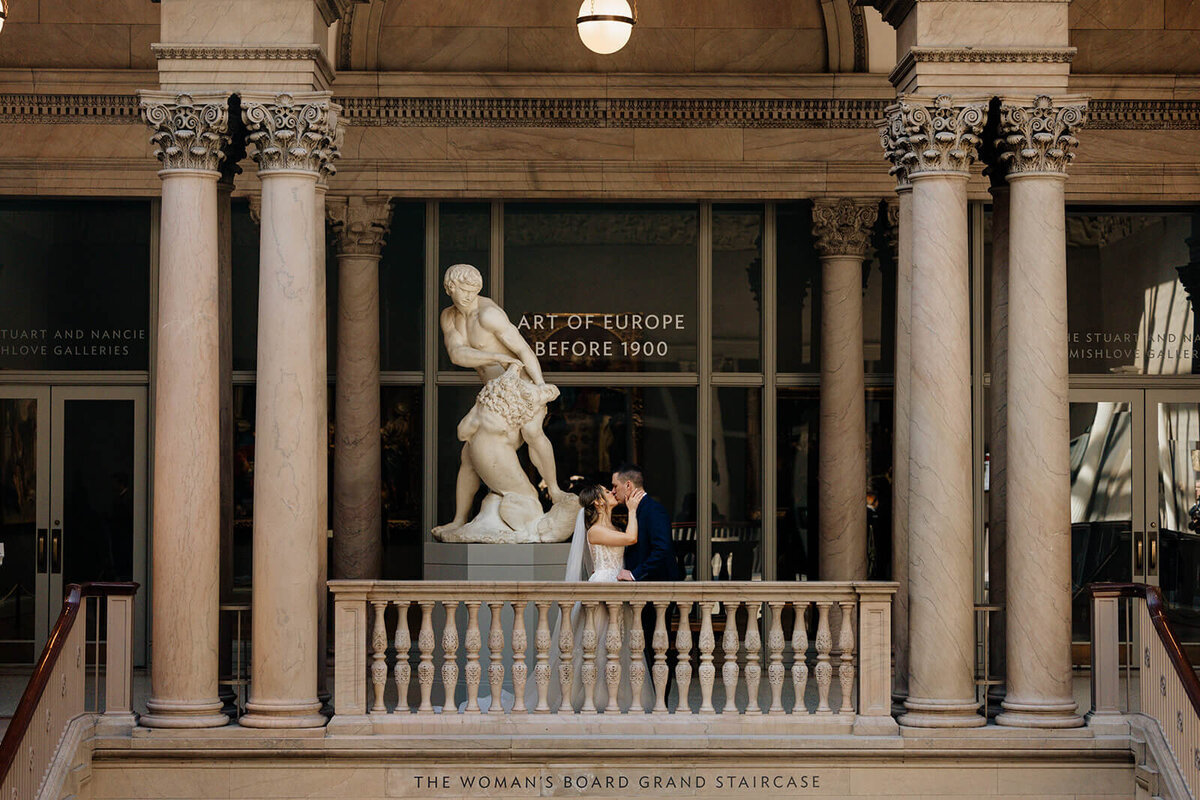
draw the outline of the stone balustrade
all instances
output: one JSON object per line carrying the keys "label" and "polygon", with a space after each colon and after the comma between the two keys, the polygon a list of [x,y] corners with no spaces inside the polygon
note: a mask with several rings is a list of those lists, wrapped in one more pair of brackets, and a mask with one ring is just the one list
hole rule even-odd
{"label": "stone balustrade", "polygon": [[885,734],[897,731],[891,716],[891,601],[897,584],[857,582],[570,583],[556,582],[402,582],[337,580],[328,582],[334,599],[336,653],[333,732],[381,732],[410,730],[431,724],[479,725],[563,724],[570,719],[637,725],[700,718],[725,727],[768,724],[809,725],[812,732]]}

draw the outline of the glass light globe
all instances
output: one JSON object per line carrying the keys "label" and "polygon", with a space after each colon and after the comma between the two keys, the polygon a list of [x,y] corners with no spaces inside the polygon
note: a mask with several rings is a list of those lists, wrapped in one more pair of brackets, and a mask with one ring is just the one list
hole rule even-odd
{"label": "glass light globe", "polygon": [[[599,54],[611,54],[621,49],[629,40],[634,22],[633,13],[628,0],[584,0],[580,7],[577,19],[577,26],[581,40],[588,49]],[[589,19],[589,17],[604,17],[604,19]]]}

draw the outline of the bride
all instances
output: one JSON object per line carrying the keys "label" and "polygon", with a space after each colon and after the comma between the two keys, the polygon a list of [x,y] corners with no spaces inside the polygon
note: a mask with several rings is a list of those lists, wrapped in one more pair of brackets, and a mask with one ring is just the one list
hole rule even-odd
{"label": "bride", "polygon": [[625,531],[617,530],[612,521],[612,511],[618,504],[616,496],[603,485],[594,484],[584,488],[579,495],[587,541],[594,567],[588,582],[616,582],[618,573],[624,568],[624,548],[637,543],[638,534],[636,513],[638,505],[645,496],[645,490],[636,489],[626,503],[628,511],[628,520]]}
{"label": "bride", "polygon": [[[579,494],[581,508],[577,520],[565,580],[616,583],[618,574],[624,567],[624,549],[638,542],[637,507],[646,494],[639,488],[627,500],[628,522],[623,532],[612,522],[612,511],[619,503],[614,494],[603,485],[593,484],[582,489]],[[647,669],[639,703],[633,703],[629,678],[631,659],[628,634],[631,624],[641,624],[631,608],[625,607],[620,617],[622,626],[621,665],[622,680],[618,698],[619,705],[633,714],[653,706],[654,692]],[[599,606],[594,621],[597,645],[595,661],[597,669],[595,704],[598,709],[603,709],[607,703],[607,685],[604,678],[607,653],[605,646],[609,615]],[[573,656],[575,675],[572,703],[577,709],[583,706],[585,688],[579,673],[582,662],[581,634],[586,623],[580,603],[576,604],[571,616],[572,630],[576,640]],[[640,652],[633,656],[644,660],[644,654]]]}

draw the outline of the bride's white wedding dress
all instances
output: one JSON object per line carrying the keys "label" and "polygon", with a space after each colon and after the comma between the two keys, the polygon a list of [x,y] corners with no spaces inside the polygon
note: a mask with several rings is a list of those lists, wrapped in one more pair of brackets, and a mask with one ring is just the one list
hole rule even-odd
{"label": "bride's white wedding dress", "polygon": [[616,582],[618,574],[624,565],[624,547],[596,545],[589,544],[589,548],[594,566],[594,570],[588,580],[590,582]]}
{"label": "bride's white wedding dress", "polygon": [[[624,547],[587,544],[582,510],[578,517],[565,577],[566,581],[586,581],[615,583],[619,572],[624,568]],[[635,616],[632,607],[625,606],[619,618],[623,629],[620,655],[621,681],[618,697],[620,707],[632,713],[641,713],[654,705],[654,691],[649,668],[644,670],[645,677],[639,702],[633,704],[630,678],[630,668],[633,657],[645,664],[644,652],[631,655],[629,644],[629,630],[633,624],[641,625],[640,614]],[[598,606],[594,621],[597,637],[595,659],[597,679],[594,700],[597,709],[603,710],[607,704],[608,692],[605,680],[605,665],[607,661],[606,639],[609,615],[605,608]],[[578,710],[583,706],[585,688],[582,681],[581,670],[583,657],[581,636],[587,621],[581,605],[577,602],[570,617],[575,642],[573,650],[574,675],[573,706]],[[557,643],[558,633],[556,629],[553,640]]]}

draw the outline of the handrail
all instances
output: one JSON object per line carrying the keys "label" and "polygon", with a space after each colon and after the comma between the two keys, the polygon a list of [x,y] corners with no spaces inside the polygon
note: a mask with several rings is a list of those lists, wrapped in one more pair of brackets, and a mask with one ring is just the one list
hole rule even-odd
{"label": "handrail", "polygon": [[0,744],[0,783],[6,778],[13,764],[19,745],[27,732],[68,635],[73,626],[83,599],[91,596],[130,595],[136,594],[138,583],[96,582],[86,582],[82,584],[68,584],[62,609],[29,682],[26,687]]}
{"label": "handrail", "polygon": [[1090,584],[1088,590],[1094,598],[1098,594],[1120,597],[1144,597],[1148,614],[1171,663],[1196,714],[1200,717],[1200,681],[1182,646],[1172,630],[1164,612],[1164,601],[1159,587],[1144,584],[1107,582]]}

